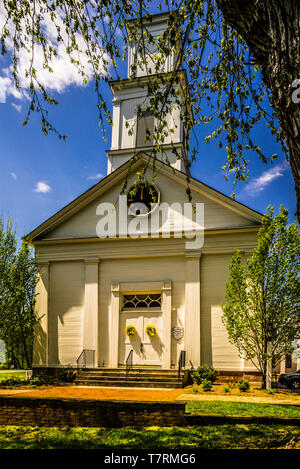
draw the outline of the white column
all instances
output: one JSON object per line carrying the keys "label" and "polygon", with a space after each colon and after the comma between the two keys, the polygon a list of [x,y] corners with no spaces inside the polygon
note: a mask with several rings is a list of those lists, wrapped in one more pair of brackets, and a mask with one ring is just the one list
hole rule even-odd
{"label": "white column", "polygon": [[170,369],[171,363],[171,318],[172,296],[172,281],[168,281],[163,283],[162,296],[162,304],[163,326],[163,342],[162,365],[162,369]]}
{"label": "white column", "polygon": [[110,334],[110,368],[117,368],[118,366],[119,340],[119,325],[120,303],[120,286],[117,282],[111,285],[111,311]]}
{"label": "white column", "polygon": [[111,150],[119,149],[120,147],[120,129],[121,121],[120,117],[121,105],[121,100],[114,100],[113,103],[113,122],[112,135],[111,146]]}
{"label": "white column", "polygon": [[49,362],[49,285],[50,277],[49,279],[50,262],[38,262],[38,282],[36,288],[37,297],[36,298],[36,313],[39,320],[35,327],[33,354],[33,366],[48,366]]}
{"label": "white column", "polygon": [[98,336],[99,322],[99,316],[98,312],[99,306],[98,296],[99,284],[99,259],[85,259],[85,286],[84,309],[83,332],[83,349],[95,350],[96,367],[98,364],[98,360],[99,340]]}
{"label": "white column", "polygon": [[185,322],[184,343],[184,347],[187,353],[186,359],[188,364],[190,359],[195,368],[201,364],[200,339],[200,261],[201,253],[186,253],[185,270]]}

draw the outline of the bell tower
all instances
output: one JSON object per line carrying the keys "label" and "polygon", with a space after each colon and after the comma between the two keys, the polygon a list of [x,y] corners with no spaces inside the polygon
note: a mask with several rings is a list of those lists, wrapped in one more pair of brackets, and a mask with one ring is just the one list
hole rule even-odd
{"label": "bell tower", "polygon": [[[134,28],[134,37],[141,37],[144,28],[154,41],[147,42],[146,63],[146,69],[136,60],[137,54],[137,41],[133,40],[129,43],[128,54],[128,69],[127,78],[110,82],[110,86],[113,96],[113,121],[111,147],[107,152],[108,161],[107,174],[109,174],[141,151],[150,154],[154,146],[158,144],[162,147],[163,151],[155,157],[186,173],[186,161],[188,160],[187,147],[188,136],[183,123],[181,108],[174,100],[174,105],[165,118],[167,122],[167,128],[173,130],[164,136],[163,142],[154,141],[153,131],[158,125],[157,119],[149,107],[150,99],[148,91],[149,80],[156,78],[154,57],[157,50],[157,40],[166,29],[169,13],[153,15],[152,20],[143,22],[143,29],[137,25],[136,20],[131,20],[127,26],[129,35]],[[175,51],[167,57],[159,71],[159,76],[174,71],[176,63],[176,56]],[[186,86],[187,80],[184,70],[178,71],[182,85]],[[132,75],[132,69],[137,64],[134,78]],[[181,157],[174,155],[174,148]]]}

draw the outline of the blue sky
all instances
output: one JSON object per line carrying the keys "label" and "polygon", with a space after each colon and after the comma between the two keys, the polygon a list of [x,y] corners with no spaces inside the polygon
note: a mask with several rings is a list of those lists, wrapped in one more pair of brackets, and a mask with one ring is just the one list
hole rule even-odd
{"label": "blue sky", "polygon": [[[22,123],[26,115],[28,104],[26,97],[10,90],[5,74],[6,63],[5,59],[0,59],[0,96],[4,102],[0,103],[0,208],[5,216],[10,216],[16,223],[19,236],[26,234],[99,180],[106,175],[107,158],[105,153],[110,147],[110,128],[106,125],[108,141],[104,143],[98,123],[96,96],[92,84],[81,86],[78,79],[62,61],[58,64],[59,72],[49,85],[59,101],[59,106],[51,106],[50,119],[61,133],[69,135],[66,141],[60,140],[54,135],[46,136],[42,133],[39,115],[33,115],[28,125],[23,128]],[[263,124],[259,124],[253,133],[253,139],[268,156],[278,152],[279,158],[271,164],[265,165],[259,161],[257,155],[249,153],[250,163],[250,175],[248,184],[238,184],[236,191],[236,199],[246,205],[263,213],[269,204],[273,205],[277,212],[281,203],[288,208],[291,222],[295,220],[296,200],[292,175],[279,146]],[[192,176],[230,196],[233,189],[232,181],[226,182],[222,168],[225,158],[224,149],[219,149],[216,143],[206,144],[204,138],[209,132],[205,125],[195,128],[195,133],[200,144],[197,160],[192,167]],[[103,83],[103,94],[110,107],[112,96],[108,85]],[[125,79],[125,65],[122,74]],[[195,144],[193,136],[191,144]]]}

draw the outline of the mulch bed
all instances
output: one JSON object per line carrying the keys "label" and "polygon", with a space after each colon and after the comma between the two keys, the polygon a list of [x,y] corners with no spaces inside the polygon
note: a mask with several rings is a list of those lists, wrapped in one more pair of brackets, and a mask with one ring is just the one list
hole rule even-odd
{"label": "mulch bed", "polygon": [[39,398],[48,397],[64,398],[89,399],[100,399],[137,401],[163,401],[170,402],[183,393],[183,389],[173,389],[167,390],[157,389],[142,389],[120,388],[96,388],[92,387],[82,388],[72,385],[67,386],[59,386],[55,387],[47,386],[34,389],[26,388],[0,389],[0,396],[15,395],[21,394],[27,397],[35,397]]}

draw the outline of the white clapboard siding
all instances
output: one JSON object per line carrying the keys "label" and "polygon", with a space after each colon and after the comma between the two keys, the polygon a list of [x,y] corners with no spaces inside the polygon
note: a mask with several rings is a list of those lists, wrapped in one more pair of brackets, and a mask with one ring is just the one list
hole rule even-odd
{"label": "white clapboard siding", "polygon": [[82,350],[83,305],[84,303],[84,262],[52,262],[50,269],[50,289],[49,320],[49,365],[75,365],[78,357]]}
{"label": "white clapboard siding", "polygon": [[239,357],[236,347],[229,343],[226,329],[222,322],[222,311],[221,304],[225,299],[225,287],[228,276],[228,265],[232,255],[221,254],[219,255],[203,255],[201,259],[201,350],[203,363],[211,364],[215,367],[221,369],[242,370],[242,361]]}

